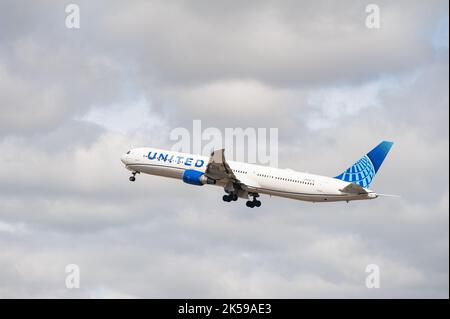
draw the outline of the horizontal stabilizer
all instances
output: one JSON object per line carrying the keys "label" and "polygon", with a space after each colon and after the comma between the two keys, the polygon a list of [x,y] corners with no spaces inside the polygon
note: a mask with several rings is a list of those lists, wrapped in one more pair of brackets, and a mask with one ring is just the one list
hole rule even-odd
{"label": "horizontal stabilizer", "polygon": [[341,191],[346,193],[353,194],[367,194],[368,192],[363,187],[358,184],[353,183],[349,183],[345,188],[341,189]]}

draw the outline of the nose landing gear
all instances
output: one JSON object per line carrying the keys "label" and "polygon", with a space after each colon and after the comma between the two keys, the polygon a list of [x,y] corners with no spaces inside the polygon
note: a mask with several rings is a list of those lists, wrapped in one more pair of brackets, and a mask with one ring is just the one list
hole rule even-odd
{"label": "nose landing gear", "polygon": [[136,179],[135,175],[141,173],[137,171],[133,171],[132,174],[133,175],[129,177],[129,181],[132,182],[134,182]]}

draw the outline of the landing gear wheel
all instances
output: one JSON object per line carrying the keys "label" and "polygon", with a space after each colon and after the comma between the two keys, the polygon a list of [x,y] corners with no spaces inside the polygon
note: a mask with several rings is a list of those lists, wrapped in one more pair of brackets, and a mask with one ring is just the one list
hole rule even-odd
{"label": "landing gear wheel", "polygon": [[249,193],[249,196],[253,197],[253,199],[246,202],[246,206],[252,208],[256,207],[260,207],[262,202],[256,199],[260,196],[258,193]]}
{"label": "landing gear wheel", "polygon": [[252,201],[247,201],[246,204],[246,206],[250,208],[254,208],[255,206],[254,202]]}
{"label": "landing gear wheel", "polygon": [[133,171],[132,174],[133,175],[129,177],[129,181],[134,182],[136,180],[135,175],[140,173],[137,171]]}
{"label": "landing gear wheel", "polygon": [[238,200],[238,196],[235,194],[229,193],[231,194],[224,195],[222,199],[223,199],[223,201],[227,202],[236,201]]}

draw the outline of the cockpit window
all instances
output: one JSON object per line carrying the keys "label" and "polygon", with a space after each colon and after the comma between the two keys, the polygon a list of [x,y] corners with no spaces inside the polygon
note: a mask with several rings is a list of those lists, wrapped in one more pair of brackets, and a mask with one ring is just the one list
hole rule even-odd
{"label": "cockpit window", "polygon": [[131,151],[130,150],[125,154],[130,154]]}

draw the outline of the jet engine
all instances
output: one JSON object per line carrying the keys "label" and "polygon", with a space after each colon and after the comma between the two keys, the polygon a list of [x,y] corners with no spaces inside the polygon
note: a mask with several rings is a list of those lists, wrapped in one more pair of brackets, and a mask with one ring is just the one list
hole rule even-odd
{"label": "jet engine", "polygon": [[205,184],[215,184],[216,182],[215,180],[208,177],[203,173],[199,171],[193,170],[185,170],[182,177],[183,181],[183,182],[194,185],[201,186]]}

